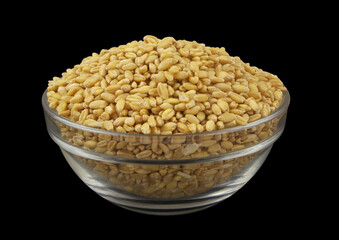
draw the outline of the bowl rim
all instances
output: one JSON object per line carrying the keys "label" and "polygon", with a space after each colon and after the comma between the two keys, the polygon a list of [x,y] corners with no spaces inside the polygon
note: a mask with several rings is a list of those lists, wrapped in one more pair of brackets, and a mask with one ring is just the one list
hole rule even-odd
{"label": "bowl rim", "polygon": [[145,137],[177,137],[175,136],[182,137],[190,137],[206,135],[221,134],[225,133],[236,132],[254,127],[262,124],[272,120],[284,113],[288,108],[290,101],[290,95],[287,89],[283,93],[283,99],[281,105],[268,116],[255,121],[249,123],[245,125],[228,128],[211,131],[206,131],[198,133],[180,134],[151,134],[129,133],[124,133],[112,131],[105,130],[103,129],[86,126],[82,124],[74,122],[67,118],[59,115],[56,111],[50,108],[47,99],[47,87],[43,94],[41,99],[43,108],[45,112],[55,120],[64,124],[70,127],[89,132],[100,134],[112,135],[116,136]]}

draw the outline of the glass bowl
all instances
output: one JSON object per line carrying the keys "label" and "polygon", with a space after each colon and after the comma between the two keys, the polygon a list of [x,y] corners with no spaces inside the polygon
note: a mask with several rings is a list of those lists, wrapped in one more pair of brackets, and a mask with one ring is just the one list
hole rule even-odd
{"label": "glass bowl", "polygon": [[122,133],[114,132],[85,126],[58,115],[56,111],[49,107],[46,94],[47,89],[42,96],[42,103],[48,132],[53,141],[58,144],[65,158],[73,170],[85,184],[102,197],[121,207],[137,212],[158,215],[174,215],[195,212],[210,207],[229,197],[246,184],[257,171],[266,159],[274,143],[280,136],[284,129],[290,98],[288,91],[284,92],[283,100],[279,108],[266,117],[242,126],[214,131],[191,134],[161,135],[153,135]]}

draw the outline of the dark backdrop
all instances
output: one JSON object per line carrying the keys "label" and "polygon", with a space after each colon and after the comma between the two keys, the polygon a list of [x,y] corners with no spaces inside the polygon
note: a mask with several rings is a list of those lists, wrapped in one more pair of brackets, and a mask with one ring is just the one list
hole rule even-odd
{"label": "dark backdrop", "polygon": [[[302,126],[305,102],[302,94],[304,90],[305,70],[303,63],[311,59],[303,54],[308,51],[307,39],[310,24],[302,20],[298,21],[296,14],[292,9],[289,14],[275,12],[270,14],[263,10],[249,15],[229,15],[230,9],[223,11],[215,7],[216,14],[204,14],[210,8],[204,9],[203,5],[199,11],[187,9],[184,14],[176,12],[160,14],[156,9],[148,14],[136,14],[132,19],[126,10],[126,15],[115,15],[117,9],[101,10],[105,18],[88,12],[72,17],[74,9],[51,14],[47,11],[39,15],[27,15],[15,39],[16,49],[21,55],[21,62],[24,66],[18,69],[23,90],[20,99],[20,110],[29,110],[25,115],[28,120],[24,124],[27,136],[35,136],[25,140],[23,154],[31,159],[28,165],[24,162],[17,165],[26,173],[21,178],[22,188],[28,191],[19,199],[22,210],[18,217],[54,232],[63,231],[79,225],[76,229],[90,233],[103,228],[105,232],[118,231],[120,227],[129,225],[131,232],[142,223],[149,227],[144,229],[146,235],[156,229],[164,230],[163,234],[177,236],[178,232],[187,230],[209,234],[223,232],[222,236],[227,236],[227,232],[234,232],[241,237],[243,228],[247,233],[254,234],[268,226],[276,232],[288,235],[295,230],[302,229],[300,223],[306,218],[313,218],[306,204],[304,196],[308,193],[309,179],[305,179],[303,166],[307,160],[304,151],[302,134],[307,130],[306,124]],[[265,163],[253,178],[241,189],[228,199],[204,211],[181,216],[163,217],[144,215],[125,210],[103,199],[87,187],[75,174],[68,165],[57,146],[47,134],[41,103],[41,96],[47,85],[48,80],[79,63],[84,58],[95,52],[135,40],[141,40],[143,36],[151,34],[160,38],[171,36],[177,39],[195,40],[208,46],[224,47],[231,56],[238,56],[244,61],[277,75],[284,83],[290,92],[291,100],[285,131],[281,137],[275,144]]]}

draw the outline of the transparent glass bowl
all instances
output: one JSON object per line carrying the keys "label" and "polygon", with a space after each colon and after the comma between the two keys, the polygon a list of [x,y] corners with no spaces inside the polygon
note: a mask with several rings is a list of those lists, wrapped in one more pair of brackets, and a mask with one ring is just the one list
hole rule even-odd
{"label": "transparent glass bowl", "polygon": [[284,129],[290,97],[288,91],[285,92],[280,107],[269,116],[243,126],[203,133],[172,135],[154,135],[119,133],[85,126],[71,121],[58,115],[56,111],[49,108],[45,91],[42,97],[42,101],[48,133],[55,143],[58,144],[65,158],[71,167],[84,183],[102,197],[121,207],[138,212],[159,215],[172,215],[183,214],[198,211],[209,207],[229,197],[246,184],[257,171],[266,159],[274,143],[280,136]]}

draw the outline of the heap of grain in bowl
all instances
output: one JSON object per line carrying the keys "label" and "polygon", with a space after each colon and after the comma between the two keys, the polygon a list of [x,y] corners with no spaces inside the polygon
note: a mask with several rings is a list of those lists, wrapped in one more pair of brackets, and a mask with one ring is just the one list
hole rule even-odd
{"label": "heap of grain in bowl", "polygon": [[48,84],[48,97],[49,107],[56,110],[58,114],[75,122],[88,126],[116,132],[150,134],[186,134],[217,130],[246,124],[267,116],[280,106],[285,88],[282,82],[277,76],[245,63],[238,57],[229,56],[223,47],[209,47],[195,41],[175,40],[172,36],[161,39],[148,35],[141,41],[133,41],[127,44],[101,51],[83,59],[81,63],[63,73],[61,77],[54,77]]}

